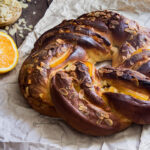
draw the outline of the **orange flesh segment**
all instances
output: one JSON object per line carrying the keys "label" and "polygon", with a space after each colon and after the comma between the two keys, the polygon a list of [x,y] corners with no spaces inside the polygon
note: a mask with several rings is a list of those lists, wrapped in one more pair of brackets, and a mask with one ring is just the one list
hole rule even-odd
{"label": "orange flesh segment", "polygon": [[132,90],[124,88],[123,87],[119,88],[119,90],[112,86],[110,88],[109,86],[108,92],[113,92],[114,93],[119,92],[133,97],[137,99],[144,100],[144,101],[148,101],[149,100],[149,96],[141,93],[136,92]]}
{"label": "orange flesh segment", "polygon": [[57,58],[59,59],[56,59],[50,63],[50,67],[54,68],[55,67],[62,63],[67,59],[70,54],[70,51],[68,51],[66,52],[59,57]]}
{"label": "orange flesh segment", "polygon": [[124,89],[121,89],[123,93],[131,96],[137,99],[144,100],[146,101],[149,100],[149,96],[146,95],[141,93],[136,92],[132,90],[123,88]]}
{"label": "orange flesh segment", "polygon": [[93,64],[92,64],[88,62],[84,62],[84,64],[88,67],[90,76],[94,75],[93,74]]}
{"label": "orange flesh segment", "polygon": [[[132,56],[139,53],[143,52],[143,49],[138,49],[137,51],[136,49],[136,51],[132,53]],[[150,49],[144,49],[145,50],[150,50]]]}
{"label": "orange flesh segment", "polygon": [[15,52],[11,42],[8,38],[7,40],[7,37],[3,36],[0,36],[0,68],[6,68],[13,64],[15,57]]}

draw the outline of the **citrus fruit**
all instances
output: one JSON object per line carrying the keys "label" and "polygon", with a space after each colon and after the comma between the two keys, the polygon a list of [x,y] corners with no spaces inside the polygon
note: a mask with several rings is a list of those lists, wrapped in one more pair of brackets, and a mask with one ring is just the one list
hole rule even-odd
{"label": "citrus fruit", "polygon": [[16,65],[18,61],[18,55],[19,57],[18,51],[16,45],[14,41],[8,34],[1,32],[0,33],[0,73],[5,73],[11,71]]}

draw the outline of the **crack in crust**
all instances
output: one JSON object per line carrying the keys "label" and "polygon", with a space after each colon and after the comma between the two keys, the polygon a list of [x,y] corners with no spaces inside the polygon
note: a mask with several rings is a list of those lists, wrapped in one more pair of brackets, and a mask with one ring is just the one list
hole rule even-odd
{"label": "crack in crust", "polygon": [[[106,11],[97,11],[85,14],[73,20],[65,20],[55,27],[46,32],[37,40],[31,53],[22,65],[19,76],[19,83],[22,94],[33,108],[42,114],[62,118],[75,129],[86,134],[98,136],[101,135],[109,135],[125,129],[133,122],[140,124],[150,124],[150,106],[149,102],[150,74],[150,52],[148,48],[150,47],[150,30],[139,25],[135,21],[127,19],[117,13],[105,10]],[[97,62],[101,62],[106,60],[112,60],[112,67],[107,66],[97,70],[94,66]],[[130,110],[128,113],[123,110]]]}

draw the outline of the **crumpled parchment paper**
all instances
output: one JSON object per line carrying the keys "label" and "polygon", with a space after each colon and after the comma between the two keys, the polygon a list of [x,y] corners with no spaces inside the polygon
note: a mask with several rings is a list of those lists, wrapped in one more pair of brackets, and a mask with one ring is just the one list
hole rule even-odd
{"label": "crumpled parchment paper", "polygon": [[5,75],[0,75],[0,150],[80,150],[146,150],[150,150],[150,125],[141,126],[137,125],[133,125],[127,129],[121,132],[111,136],[103,137],[94,137],[81,134],[77,132],[65,124],[61,119],[57,119],[43,116],[31,109],[22,96],[19,90],[18,83],[18,73],[24,59],[28,56],[30,52],[33,47],[34,43],[39,36],[47,30],[53,27],[65,19],[75,18],[80,15],[91,11],[109,9],[120,13],[129,18],[133,19],[137,21],[142,25],[149,27],[150,25],[150,0],[144,0],[140,1],[136,0],[53,0],[45,15],[39,22],[35,27],[33,32],[28,35],[22,45],[19,49],[20,56],[18,65],[14,70],[9,73]]}

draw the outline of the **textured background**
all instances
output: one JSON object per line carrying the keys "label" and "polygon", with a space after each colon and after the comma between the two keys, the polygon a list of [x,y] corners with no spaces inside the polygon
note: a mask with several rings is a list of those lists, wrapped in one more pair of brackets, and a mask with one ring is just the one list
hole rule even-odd
{"label": "textured background", "polygon": [[18,73],[23,61],[28,55],[33,47],[33,45],[36,40],[42,33],[56,25],[65,19],[75,18],[80,15],[84,13],[96,10],[102,10],[107,9],[117,11],[122,14],[128,17],[138,21],[141,25],[150,26],[150,1],[148,0],[143,1],[131,0],[93,0],[95,1],[87,0],[54,0],[50,6],[47,10],[44,16],[35,27],[33,32],[28,35],[23,43],[19,49],[20,56],[18,65],[13,71],[5,75],[0,75],[0,142],[0,150],[28,150],[26,149],[33,150],[80,150],[132,150],[150,150],[150,125],[145,126],[133,125],[128,129],[114,135],[105,137],[97,137],[87,136],[79,133],[67,126],[62,120],[43,116],[31,109],[24,99],[20,93],[18,85]]}

